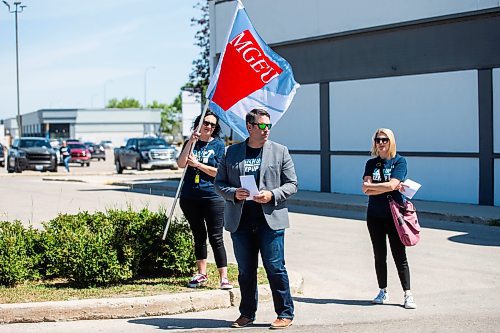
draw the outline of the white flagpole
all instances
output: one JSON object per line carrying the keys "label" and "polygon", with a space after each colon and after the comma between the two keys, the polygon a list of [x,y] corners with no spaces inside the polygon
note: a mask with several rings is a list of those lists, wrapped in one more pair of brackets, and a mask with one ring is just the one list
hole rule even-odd
{"label": "white flagpole", "polygon": [[[185,166],[185,167],[178,186],[174,200],[174,201],[171,207],[162,238],[162,240],[165,240],[171,221],[179,196],[183,183],[188,165]],[[198,133],[199,132],[201,127],[207,110],[209,105],[210,100],[208,99],[207,99],[202,113],[200,119],[198,126],[196,129],[196,133]],[[190,150],[190,154],[192,153],[194,149],[195,144],[196,143],[192,144]]]}

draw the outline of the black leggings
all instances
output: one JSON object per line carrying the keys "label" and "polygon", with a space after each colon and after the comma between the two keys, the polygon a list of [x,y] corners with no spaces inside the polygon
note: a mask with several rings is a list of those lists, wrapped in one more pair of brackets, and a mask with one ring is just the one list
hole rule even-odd
{"label": "black leggings", "polygon": [[193,234],[195,247],[195,255],[197,260],[202,260],[207,259],[207,235],[213,251],[217,267],[227,267],[227,258],[223,240],[224,201],[220,198],[208,199],[202,199],[180,198],[180,206],[185,216],[188,221]]}
{"label": "black leggings", "polygon": [[410,274],[409,267],[406,255],[405,247],[400,240],[393,221],[392,216],[389,218],[382,218],[370,216],[367,216],[367,224],[373,248],[375,261],[375,266],[378,283],[380,289],[383,289],[387,287],[387,252],[386,235],[388,235],[390,245],[393,258],[395,262],[399,277],[403,290],[410,290]]}

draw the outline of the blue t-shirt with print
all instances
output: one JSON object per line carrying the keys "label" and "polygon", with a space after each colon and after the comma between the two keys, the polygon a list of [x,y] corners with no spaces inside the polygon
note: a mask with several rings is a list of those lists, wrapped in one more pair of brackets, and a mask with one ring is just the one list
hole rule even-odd
{"label": "blue t-shirt with print", "polygon": [[[363,178],[366,176],[371,176],[373,183],[387,182],[392,178],[404,181],[407,175],[407,163],[406,159],[398,154],[393,159],[385,160],[379,157],[371,159],[366,162]],[[367,214],[370,216],[379,217],[392,217],[388,202],[387,195],[391,195],[397,203],[403,204],[403,195],[397,190],[377,195],[370,195],[369,198]],[[381,178],[380,169],[383,169],[383,178]]]}
{"label": "blue t-shirt with print", "polygon": [[[188,166],[187,168],[181,193],[181,197],[186,198],[212,198],[219,197],[214,188],[214,182],[215,178],[195,168]],[[225,148],[222,139],[218,138],[214,138],[212,141],[206,142],[199,140],[196,142],[193,152],[199,162],[209,166],[217,168],[219,163],[223,157],[225,152]],[[197,173],[199,177],[199,183],[196,182]],[[184,148],[187,144],[187,140],[184,144]]]}

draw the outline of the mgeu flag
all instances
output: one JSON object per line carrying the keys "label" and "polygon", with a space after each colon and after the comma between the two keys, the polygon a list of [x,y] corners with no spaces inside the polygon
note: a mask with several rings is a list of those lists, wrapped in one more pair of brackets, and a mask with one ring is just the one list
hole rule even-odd
{"label": "mgeu flag", "polygon": [[216,113],[219,117],[223,121],[241,136],[245,138],[248,136],[245,119],[247,113],[257,107],[264,108],[270,113],[272,125],[276,124],[288,108],[294,96],[299,85],[294,79],[290,64],[271,49],[262,39],[253,27],[242,4],[239,0],[234,15],[232,25],[217,67],[214,72],[205,97],[210,100],[210,109]]}

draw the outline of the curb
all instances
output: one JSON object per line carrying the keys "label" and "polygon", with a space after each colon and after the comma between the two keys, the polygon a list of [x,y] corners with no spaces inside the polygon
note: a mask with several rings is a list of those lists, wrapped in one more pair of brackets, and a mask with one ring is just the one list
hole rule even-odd
{"label": "curb", "polygon": [[[228,291],[218,290],[189,292],[174,294],[127,298],[87,299],[83,300],[48,302],[5,304],[0,304],[0,324],[49,322],[60,321],[118,319],[168,315],[190,312],[195,312],[215,309],[228,308],[238,305],[241,298],[238,288]],[[302,292],[304,283],[303,277],[296,273],[289,271],[290,285],[293,296]],[[262,285],[258,287],[260,301],[268,301],[273,299],[269,285]]]}

